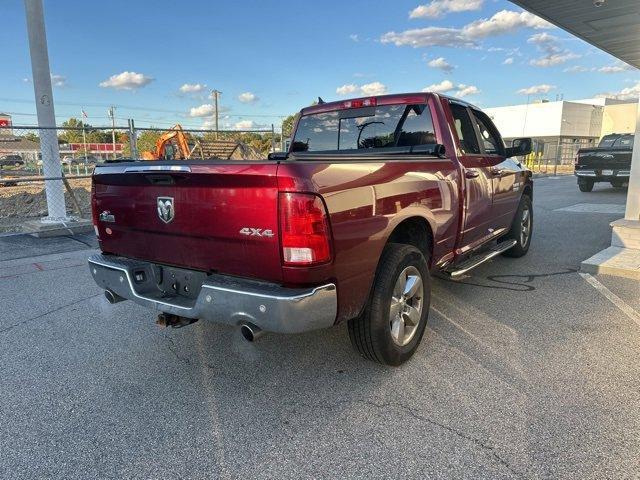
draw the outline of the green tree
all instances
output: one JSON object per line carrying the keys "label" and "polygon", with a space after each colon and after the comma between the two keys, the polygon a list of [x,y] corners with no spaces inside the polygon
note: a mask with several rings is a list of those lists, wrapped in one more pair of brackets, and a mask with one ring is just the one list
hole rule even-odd
{"label": "green tree", "polygon": [[137,137],[137,146],[140,157],[144,151],[155,152],[156,143],[162,133],[160,131],[144,130],[139,133]]}
{"label": "green tree", "polygon": [[282,135],[286,138],[290,137],[292,134],[293,127],[295,123],[297,115],[290,115],[284,119],[282,123]]}
{"label": "green tree", "polygon": [[[111,131],[90,129],[86,129],[85,131],[87,143],[112,143]],[[81,137],[83,132],[80,132]]]}
{"label": "green tree", "polygon": [[32,132],[28,132],[22,137],[27,140],[32,141],[39,144],[40,143],[40,139],[38,135],[37,134]]}
{"label": "green tree", "polygon": [[82,135],[82,128],[84,124],[85,130],[86,131],[92,127],[87,124],[76,118],[70,118],[62,124],[63,131],[58,136],[59,140],[65,143],[82,143],[83,140]]}

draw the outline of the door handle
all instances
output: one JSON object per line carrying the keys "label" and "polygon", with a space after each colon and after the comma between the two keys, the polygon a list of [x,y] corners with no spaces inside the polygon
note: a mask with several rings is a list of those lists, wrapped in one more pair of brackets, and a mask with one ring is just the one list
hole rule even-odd
{"label": "door handle", "polygon": [[491,175],[495,176],[499,176],[502,175],[503,171],[502,169],[495,167],[491,167],[490,170]]}
{"label": "door handle", "polygon": [[465,172],[465,176],[467,179],[471,179],[476,178],[479,176],[479,172],[475,169],[466,169]]}

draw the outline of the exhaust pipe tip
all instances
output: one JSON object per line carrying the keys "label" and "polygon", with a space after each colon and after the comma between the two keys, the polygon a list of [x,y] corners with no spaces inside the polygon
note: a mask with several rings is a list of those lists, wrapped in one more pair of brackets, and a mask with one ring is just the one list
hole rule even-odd
{"label": "exhaust pipe tip", "polygon": [[104,293],[105,297],[110,304],[115,304],[119,302],[124,301],[125,299],[117,294],[110,290],[105,290]]}
{"label": "exhaust pipe tip", "polygon": [[250,342],[254,342],[264,334],[263,330],[256,326],[248,323],[243,323],[240,327],[240,331],[244,339]]}

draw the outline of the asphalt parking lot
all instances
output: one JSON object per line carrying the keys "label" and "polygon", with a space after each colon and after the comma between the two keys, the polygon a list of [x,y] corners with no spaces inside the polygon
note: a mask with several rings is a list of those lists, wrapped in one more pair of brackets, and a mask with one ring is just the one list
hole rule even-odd
{"label": "asphalt parking lot", "polygon": [[[110,307],[92,280],[85,262],[95,244],[91,236],[42,240],[21,236],[0,237],[0,478],[442,478],[497,479],[526,478],[639,478],[640,466],[640,324],[599,292],[578,273],[579,263],[610,244],[610,222],[619,218],[626,192],[600,184],[590,193],[579,193],[573,176],[536,179],[534,239],[529,255],[521,259],[497,258],[458,282],[435,278],[429,325],[421,346],[412,360],[400,368],[387,368],[362,360],[351,348],[345,326],[303,335],[287,336],[267,335],[254,345],[244,342],[236,329],[203,322],[178,330],[158,330],[152,313],[127,301]],[[630,280],[599,276],[597,280],[633,309],[640,312],[640,285]],[[580,204],[597,205],[562,210]]]}

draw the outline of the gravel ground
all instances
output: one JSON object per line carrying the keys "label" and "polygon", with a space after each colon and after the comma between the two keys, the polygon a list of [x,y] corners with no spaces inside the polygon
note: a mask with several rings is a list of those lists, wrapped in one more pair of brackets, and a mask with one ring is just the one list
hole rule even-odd
{"label": "gravel ground", "polygon": [[[609,245],[612,215],[559,211],[555,209],[581,203],[624,203],[624,192],[598,185],[592,194],[579,193],[572,177],[535,180],[535,231],[531,252],[522,259],[497,258],[458,282],[434,278],[432,308],[426,335],[414,359],[399,368],[386,368],[363,360],[351,349],[345,326],[296,336],[267,335],[254,345],[245,343],[236,329],[204,322],[178,330],[158,330],[152,312],[126,301],[110,307],[91,280],[85,261],[93,239],[84,237],[34,241],[22,236],[0,238],[0,430],[0,478],[288,478],[629,479],[640,478],[640,328],[576,274],[580,261]],[[639,298],[639,284],[598,277],[621,298]]]}
{"label": "gravel ground", "polygon": [[[19,232],[26,220],[47,216],[47,208],[44,187],[44,183],[30,183],[13,186],[0,186],[0,233]],[[90,201],[91,179],[72,179],[68,182],[85,217],[90,215]],[[69,193],[65,190],[65,196],[67,211],[73,215],[78,215]]]}

